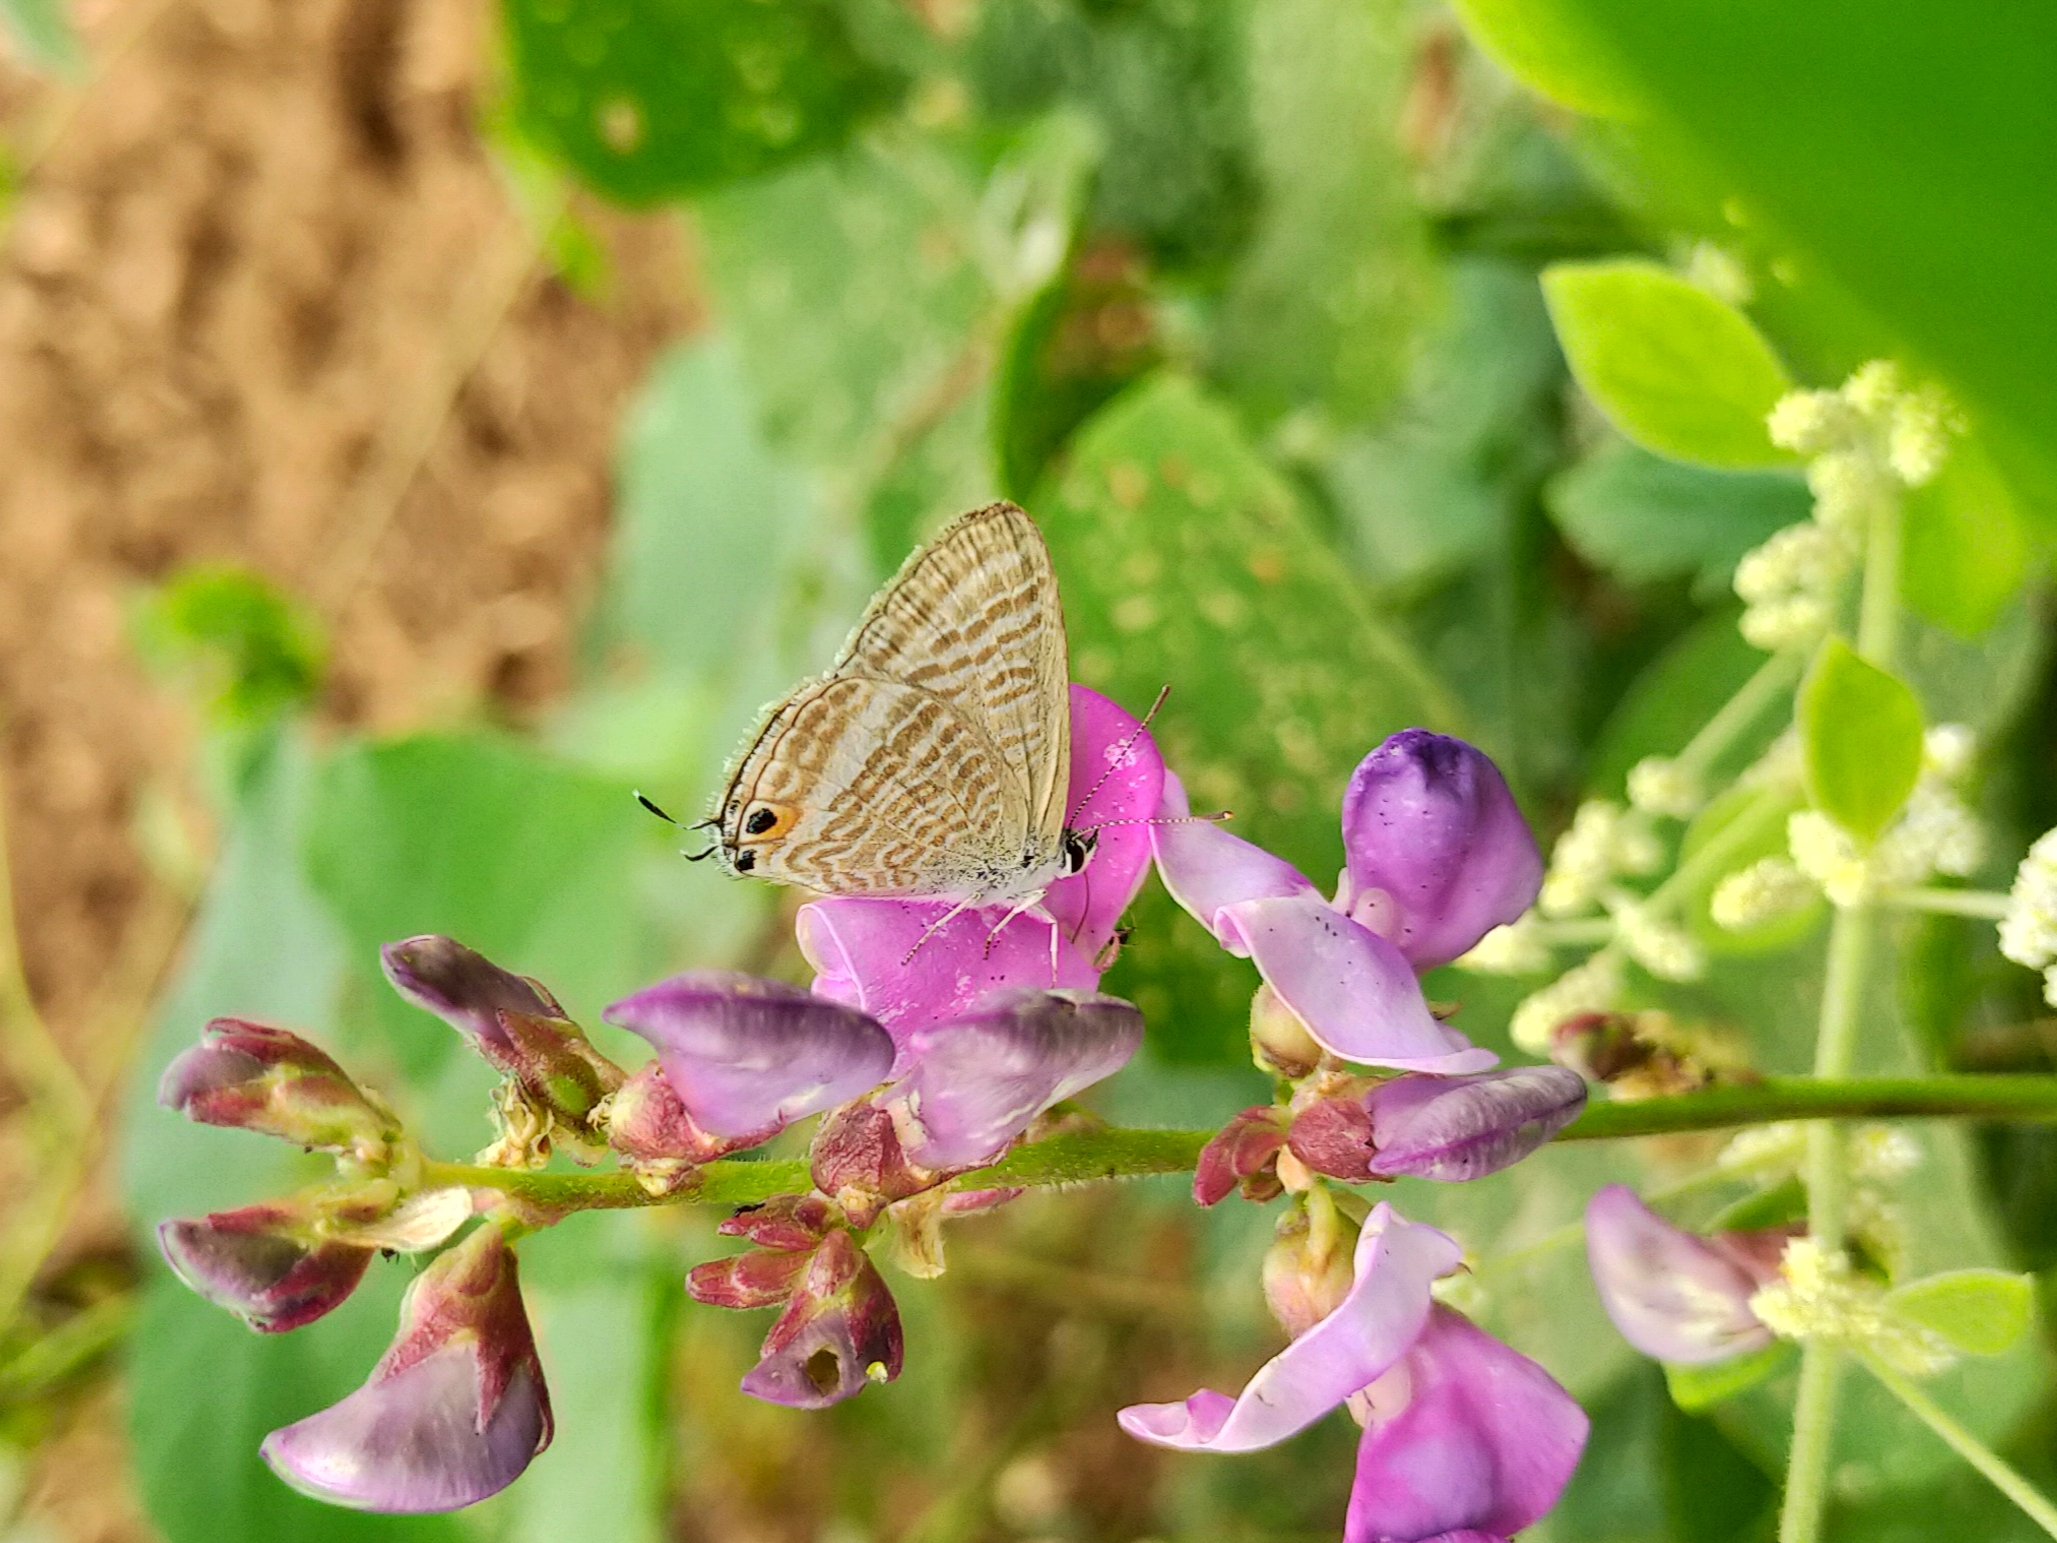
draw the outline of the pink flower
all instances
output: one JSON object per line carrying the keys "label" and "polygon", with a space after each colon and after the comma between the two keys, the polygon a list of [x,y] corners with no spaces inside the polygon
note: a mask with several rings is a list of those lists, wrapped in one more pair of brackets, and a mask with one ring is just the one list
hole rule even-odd
{"label": "pink flower", "polygon": [[1776,1338],[1749,1306],[1754,1293],[1777,1278],[1780,1254],[1790,1229],[1703,1237],[1678,1228],[1658,1217],[1626,1186],[1609,1185],[1594,1194],[1585,1212],[1588,1262],[1604,1308],[1625,1339],[1648,1356],[1677,1365],[1707,1364],[1766,1347]]}
{"label": "pink flower", "polygon": [[1010,907],[992,906],[966,910],[937,927],[954,906],[950,901],[831,897],[807,903],[796,919],[797,942],[816,972],[815,992],[862,1009],[883,1024],[899,1043],[924,1024],[964,1017],[995,992],[1020,988],[1094,990],[1122,914],[1140,887],[1152,856],[1148,820],[1158,807],[1166,773],[1154,740],[1125,709],[1085,687],[1072,685],[1072,751],[1067,825],[1095,833],[1096,848],[1082,872],[1054,882],[1041,901],[1042,916],[1028,911],[999,926]]}
{"label": "pink flower", "polygon": [[1135,1406],[1120,1412],[1121,1427],[1137,1438],[1179,1450],[1246,1453],[1292,1436],[1347,1400],[1363,1413],[1364,1426],[1344,1543],[1503,1543],[1554,1506],[1580,1457],[1589,1427],[1583,1411],[1541,1368],[1431,1299],[1431,1283],[1460,1264],[1459,1245],[1435,1228],[1408,1222],[1383,1203],[1369,1217],[1356,1243],[1352,1284],[1336,1306],[1257,1372],[1237,1398],[1203,1388],[1181,1404]]}
{"label": "pink flower", "polygon": [[[1252,959],[1267,985],[1324,1049],[1345,1060],[1445,1075],[1482,1071],[1496,1060],[1431,1015],[1415,974],[1461,954],[1494,926],[1515,920],[1535,898],[1542,876],[1541,856],[1498,771],[1486,756],[1462,741],[1412,728],[1390,738],[1360,764],[1344,797],[1343,830],[1348,865],[1333,904],[1290,864],[1210,823],[1172,823],[1149,827],[1159,872],[1172,895],[1232,953]],[[1167,775],[1162,816],[1176,819],[1190,812],[1179,780]]]}

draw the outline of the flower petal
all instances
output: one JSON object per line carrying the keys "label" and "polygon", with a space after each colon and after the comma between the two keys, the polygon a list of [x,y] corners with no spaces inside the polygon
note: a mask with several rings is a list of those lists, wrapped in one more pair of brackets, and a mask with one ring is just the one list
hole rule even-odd
{"label": "flower petal", "polygon": [[332,1407],[271,1433],[261,1446],[263,1458],[284,1481],[303,1493],[335,1505],[382,1513],[448,1512],[484,1499],[509,1485],[548,1442],[551,1423],[539,1380],[527,1365],[516,1365],[491,1413],[480,1419],[482,1369],[478,1343],[462,1340],[450,1342],[388,1377],[376,1377]]}
{"label": "flower petal", "polygon": [[160,1224],[158,1238],[164,1257],[183,1283],[206,1299],[241,1315],[251,1327],[263,1332],[283,1332],[309,1324],[342,1303],[360,1283],[374,1251],[371,1247],[328,1241],[311,1241],[282,1206],[255,1205],[198,1219],[173,1219]]}
{"label": "flower petal", "polygon": [[1312,889],[1300,894],[1244,900],[1218,910],[1214,929],[1229,950],[1252,958],[1266,982],[1324,1048],[1348,1061],[1449,1075],[1480,1071],[1492,1066],[1498,1058],[1432,1017],[1413,969],[1393,945],[1334,909]]}
{"label": "flower petal", "polygon": [[667,1081],[699,1129],[723,1138],[770,1133],[790,1122],[846,1102],[884,1080],[895,1055],[889,1034],[864,1014],[794,986],[737,973],[709,971],[675,976],[609,1006],[602,1018],[645,1038],[656,1050]]}
{"label": "flower petal", "polygon": [[891,1382],[901,1373],[904,1351],[902,1328],[894,1299],[874,1266],[847,1231],[831,1231],[814,1250],[785,1310],[765,1338],[760,1361],[741,1382],[742,1391],[766,1401],[798,1408],[822,1408],[860,1392],[869,1382]]}
{"label": "flower petal", "polygon": [[448,937],[431,933],[384,945],[381,950],[382,967],[395,990],[414,1004],[438,1016],[469,1038],[490,1044],[504,1037],[498,1019],[499,1012],[562,1020],[567,1016],[551,995],[535,981],[503,969],[475,951]]}
{"label": "flower petal", "polygon": [[1750,1309],[1749,1299],[1764,1282],[1745,1268],[1735,1253],[1661,1220],[1626,1186],[1612,1185],[1600,1189],[1587,1205],[1586,1222],[1588,1262],[1604,1308],[1625,1339],[1637,1349],[1657,1359],[1681,1365],[1707,1364],[1768,1345],[1775,1338]]}
{"label": "flower petal", "polygon": [[1051,884],[1042,904],[1087,959],[1097,959],[1113,937],[1119,919],[1140,888],[1151,860],[1152,830],[1145,822],[1158,812],[1165,774],[1161,753],[1147,729],[1122,707],[1091,689],[1073,683],[1070,688],[1071,722],[1071,761],[1066,823],[1071,829],[1095,831],[1096,847],[1085,870]]}
{"label": "flower petal", "polygon": [[1576,1402],[1540,1367],[1440,1304],[1406,1357],[1367,1392],[1370,1411],[1360,1448],[1343,1543],[1375,1543],[1477,1537],[1502,1541],[1533,1524],[1555,1504],[1581,1456],[1590,1423]]}
{"label": "flower petal", "polygon": [[[1219,922],[1220,912],[1243,901],[1276,897],[1319,896],[1313,884],[1288,863],[1210,822],[1157,824],[1148,828],[1160,877],[1175,900],[1229,948],[1237,946]],[[1186,820],[1191,812],[1180,778],[1166,771],[1158,814],[1161,820]]]}
{"label": "flower petal", "polygon": [[1525,1066],[1463,1077],[1402,1076],[1380,1084],[1365,1099],[1371,1114],[1375,1149],[1370,1171],[1379,1176],[1407,1175],[1446,1182],[1464,1182],[1505,1168],[1533,1152],[1580,1114],[1588,1098],[1584,1079],[1557,1066]]}
{"label": "flower petal", "polygon": [[1237,1399],[1204,1388],[1182,1404],[1137,1405],[1120,1411],[1119,1422],[1130,1435],[1165,1447],[1240,1453],[1265,1447],[1291,1436],[1378,1379],[1403,1356],[1429,1319],[1431,1282],[1458,1266],[1462,1252],[1455,1241],[1433,1227],[1408,1222],[1382,1202],[1367,1221],[1355,1249],[1353,1285],[1337,1309],[1260,1368]]}
{"label": "flower petal", "polygon": [[936,1171],[975,1167],[1000,1155],[1042,1111],[1120,1070],[1140,1047],[1144,1031],[1141,1013],[1129,1002],[1089,993],[1040,992],[994,1001],[972,1017],[913,1030],[902,1042],[907,1074],[881,1101],[894,1115],[904,1152],[917,1165]]}
{"label": "flower petal", "polygon": [[1513,922],[1533,904],[1541,886],[1544,864],[1532,833],[1493,761],[1465,741],[1416,728],[1393,735],[1358,765],[1343,799],[1343,829],[1347,860],[1348,908],[1353,916],[1395,943],[1417,970],[1427,970],[1459,957],[1495,926]]}
{"label": "flower petal", "polygon": [[1050,920],[1025,913],[997,928],[1009,911],[1000,905],[961,912],[939,927],[936,923],[952,909],[951,902],[829,897],[803,905],[796,919],[796,937],[803,954],[816,971],[815,993],[862,1010],[881,1022],[900,1044],[914,1028],[967,1015],[996,992],[1029,989],[1094,989],[1100,976],[1091,959]]}

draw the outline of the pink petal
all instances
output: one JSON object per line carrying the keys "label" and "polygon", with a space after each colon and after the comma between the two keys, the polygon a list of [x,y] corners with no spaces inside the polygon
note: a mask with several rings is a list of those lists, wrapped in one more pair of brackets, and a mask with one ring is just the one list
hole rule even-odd
{"label": "pink petal", "polygon": [[1204,1388],[1182,1404],[1132,1406],[1119,1412],[1121,1427],[1139,1439],[1178,1449],[1243,1452],[1270,1446],[1300,1431],[1384,1374],[1408,1350],[1429,1318],[1431,1282],[1457,1267],[1462,1253],[1455,1241],[1433,1227],[1407,1222],[1382,1202],[1367,1220],[1355,1250],[1353,1286],[1337,1309],[1258,1370],[1237,1399]]}
{"label": "pink petal", "polygon": [[[1227,946],[1234,946],[1219,923],[1220,913],[1229,906],[1255,899],[1318,894],[1313,885],[1290,864],[1211,822],[1161,824],[1148,827],[1160,876],[1173,898]],[[1165,773],[1159,819],[1184,820],[1190,813],[1188,799],[1177,775]]]}
{"label": "pink petal", "polygon": [[1152,833],[1145,821],[1157,814],[1166,771],[1153,737],[1120,705],[1083,686],[1070,686],[1072,751],[1066,825],[1077,831],[1094,830],[1097,846],[1084,871],[1051,884],[1043,904],[1087,959],[1097,959],[1113,937],[1119,919],[1142,885],[1151,859]]}
{"label": "pink petal", "polygon": [[802,952],[817,974],[813,989],[819,995],[860,1009],[882,1023],[904,1050],[906,1034],[927,1024],[964,1017],[995,992],[1025,989],[1093,989],[1099,980],[1090,955],[1075,946],[1053,922],[1024,913],[993,934],[1009,908],[996,906],[960,913],[924,939],[924,935],[951,907],[950,902],[830,897],[803,905],[796,919],[796,937]]}
{"label": "pink petal", "polygon": [[1644,1354],[1679,1365],[1709,1364],[1768,1345],[1774,1337],[1750,1309],[1749,1299],[1766,1280],[1753,1275],[1739,1260],[1738,1253],[1664,1222],[1624,1185],[1609,1185],[1595,1193],[1585,1214],[1588,1260],[1603,1306],[1625,1339]]}
{"label": "pink petal", "polygon": [[1216,912],[1216,933],[1231,952],[1252,958],[1266,982],[1324,1048],[1350,1062],[1450,1075],[1482,1071],[1494,1065],[1498,1057],[1437,1020],[1429,1011],[1413,968],[1392,944],[1337,911],[1311,889],[1301,894],[1245,900]]}
{"label": "pink petal", "polygon": [[1554,1505],[1577,1465],[1590,1427],[1583,1410],[1542,1368],[1478,1329],[1454,1311],[1438,1304],[1406,1357],[1367,1392],[1370,1414],[1361,1442],[1343,1543],[1413,1543],[1418,1540],[1480,1537],[1501,1541],[1532,1525]]}

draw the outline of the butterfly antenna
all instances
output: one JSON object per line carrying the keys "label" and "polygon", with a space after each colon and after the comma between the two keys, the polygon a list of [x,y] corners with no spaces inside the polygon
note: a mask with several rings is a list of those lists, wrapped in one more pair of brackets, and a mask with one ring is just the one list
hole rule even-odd
{"label": "butterfly antenna", "polygon": [[1122,763],[1135,744],[1146,731],[1168,697],[1172,685],[1166,683],[1160,689],[1150,708],[1109,758],[1103,772],[1087,793],[1072,808],[1069,815],[1075,815],[1088,805]]}
{"label": "butterfly antenna", "polygon": [[1201,816],[1130,818],[1103,821],[1075,832],[1081,835],[1112,827],[1134,825],[1159,826],[1183,823],[1197,823],[1220,824],[1233,819],[1232,811],[1225,810]]}
{"label": "butterfly antenna", "polygon": [[[639,790],[634,790],[634,797],[649,813],[682,830],[695,830],[704,828],[715,823],[712,819],[704,819],[689,826],[681,823]],[[700,862],[714,856],[718,846],[711,846],[699,853],[680,852],[688,862]]]}

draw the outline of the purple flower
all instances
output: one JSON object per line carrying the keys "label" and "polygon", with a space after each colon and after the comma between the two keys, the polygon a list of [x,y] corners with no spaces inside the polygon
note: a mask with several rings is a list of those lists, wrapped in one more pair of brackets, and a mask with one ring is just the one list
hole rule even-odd
{"label": "purple flower", "polygon": [[1238,1398],[1204,1389],[1181,1404],[1135,1406],[1120,1412],[1121,1426],[1139,1439],[1179,1449],[1230,1452],[1252,1451],[1291,1436],[1346,1400],[1362,1410],[1365,1419],[1345,1543],[1414,1543],[1509,1539],[1553,1506],[1583,1449],[1589,1422],[1576,1404],[1542,1369],[1431,1300],[1432,1281],[1456,1267],[1462,1254],[1454,1241],[1432,1227],[1409,1223],[1383,1203],[1373,1211],[1356,1243],[1353,1280],[1342,1301],[1257,1372]]}
{"label": "purple flower", "polygon": [[1405,1175],[1446,1182],[1469,1181],[1512,1165],[1540,1147],[1579,1114],[1587,1099],[1586,1084],[1576,1074],[1556,1066],[1528,1066],[1459,1077],[1408,1074],[1378,1082],[1362,1093],[1319,1099],[1296,1115],[1289,1138],[1292,1151],[1309,1169],[1352,1182]]}
{"label": "purple flower", "polygon": [[892,1038],[866,1014],[789,984],[736,973],[709,971],[674,976],[607,1007],[603,1020],[640,1035],[655,1047],[664,1078],[692,1126],[726,1150],[759,1143],[792,1122],[844,1103],[882,1082],[892,1069],[895,1053]]}
{"label": "purple flower", "polygon": [[317,1237],[305,1214],[282,1204],[259,1204],[195,1219],[173,1219],[160,1224],[158,1238],[164,1257],[184,1284],[206,1299],[242,1316],[253,1329],[266,1333],[292,1330],[318,1319],[346,1299],[358,1285],[375,1250]]}
{"label": "purple flower", "polygon": [[1775,1337],[1750,1308],[1750,1297],[1777,1277],[1779,1255],[1788,1230],[1698,1237],[1658,1218],[1628,1187],[1610,1184],[1595,1193],[1586,1210],[1587,1251],[1591,1273],[1608,1316],[1631,1345],[1655,1359],[1679,1365],[1707,1364],[1768,1346]]}
{"label": "purple flower", "polygon": [[380,952],[387,979],[403,997],[449,1022],[495,1068],[514,1080],[538,1107],[551,1112],[571,1133],[581,1130],[597,1103],[621,1085],[623,1072],[597,1050],[546,989],[532,979],[507,972],[464,945],[441,935],[424,935],[385,945]]}
{"label": "purple flower", "polygon": [[938,927],[952,901],[830,897],[803,906],[795,922],[799,947],[817,973],[816,992],[867,1011],[898,1038],[924,1024],[962,1017],[994,992],[1026,988],[1093,990],[1114,943],[1117,923],[1142,883],[1152,854],[1148,820],[1157,809],[1165,774],[1155,741],[1126,710],[1083,686],[1071,686],[1072,748],[1067,822],[1073,829],[1095,831],[1096,848],[1082,872],[1052,883],[1039,907],[1000,924],[1009,907],[991,906],[961,912]]}
{"label": "purple flower", "polygon": [[890,1382],[901,1373],[904,1343],[896,1306],[885,1282],[847,1230],[830,1230],[806,1260],[805,1271],[763,1343],[760,1362],[741,1382],[742,1391],[764,1400],[798,1408],[822,1408],[851,1396],[872,1382]]}
{"label": "purple flower", "polygon": [[1395,945],[1419,972],[1456,959],[1494,927],[1515,921],[1535,901],[1545,869],[1535,840],[1497,768],[1486,755],[1461,740],[1414,727],[1392,736],[1360,763],[1343,797],[1342,816],[1347,863],[1339,908]]}
{"label": "purple flower", "polygon": [[241,1019],[221,1018],[208,1023],[197,1046],[182,1053],[167,1067],[157,1091],[160,1103],[199,1123],[253,1130],[309,1147],[341,1153],[370,1164],[383,1161],[400,1128],[391,1113],[363,1091],[325,1052],[289,1031]]}
{"label": "purple flower", "polygon": [[[1335,905],[1291,865],[1208,823],[1179,823],[1150,826],[1156,860],[1167,890],[1231,952],[1252,959],[1269,988],[1326,1050],[1348,1061],[1442,1074],[1482,1071],[1496,1060],[1430,1014],[1416,972],[1460,954],[1493,926],[1520,916],[1540,887],[1541,865],[1535,844],[1490,760],[1460,741],[1411,729],[1390,739],[1359,766],[1344,802],[1347,867]],[[1167,773],[1162,816],[1176,820],[1190,814],[1182,786]]]}
{"label": "purple flower", "polygon": [[387,1513],[441,1512],[467,1506],[506,1488],[549,1443],[553,1428],[543,1374],[521,1300],[514,1256],[499,1229],[489,1222],[433,1261],[413,1283],[402,1305],[400,1332],[363,1387],[329,1408],[268,1435],[261,1449],[266,1460],[285,1482],[315,1498],[356,1509]]}

